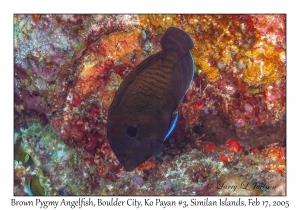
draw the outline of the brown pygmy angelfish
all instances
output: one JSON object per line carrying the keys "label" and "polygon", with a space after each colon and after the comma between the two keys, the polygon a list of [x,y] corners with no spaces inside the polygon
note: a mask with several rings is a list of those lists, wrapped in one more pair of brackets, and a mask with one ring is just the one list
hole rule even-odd
{"label": "brown pygmy angelfish", "polygon": [[121,84],[115,96],[108,112],[107,127],[107,137],[111,147],[120,163],[123,165],[126,171],[131,171],[145,161],[154,154],[161,152],[164,147],[163,142],[169,137],[175,126],[178,118],[178,113],[173,113],[183,98],[192,82],[194,71],[193,57],[189,50],[195,45],[190,36],[184,31],[175,27],[169,27],[164,34],[161,40],[161,44],[162,50],[144,60],[131,71]]}

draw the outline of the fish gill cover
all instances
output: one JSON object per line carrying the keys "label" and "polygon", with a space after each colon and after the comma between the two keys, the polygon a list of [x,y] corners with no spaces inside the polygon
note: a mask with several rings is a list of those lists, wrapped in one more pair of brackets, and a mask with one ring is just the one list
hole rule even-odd
{"label": "fish gill cover", "polygon": [[[15,132],[14,191],[15,195],[43,194],[50,195],[233,195],[246,193],[244,191],[232,192],[213,185],[225,179],[235,184],[245,180],[255,184],[260,183],[258,190],[249,191],[247,195],[284,195],[286,171],[285,158],[286,129],[285,125],[286,99],[286,15],[266,15],[135,15],[19,15],[14,15],[14,128]],[[171,125],[176,124],[173,131],[163,143],[165,147],[159,152],[143,162],[130,172],[126,172],[118,160],[108,141],[106,129],[110,107],[117,92],[121,92],[121,84],[127,80],[127,75],[146,59],[164,51],[161,41],[164,34],[169,27],[176,27],[188,34],[194,42],[194,46],[190,49],[194,63],[194,78],[186,94],[181,94],[169,110],[168,120],[160,139],[164,138]],[[134,136],[138,131],[133,123],[128,132],[128,136]],[[120,123],[124,119],[120,116]]]}

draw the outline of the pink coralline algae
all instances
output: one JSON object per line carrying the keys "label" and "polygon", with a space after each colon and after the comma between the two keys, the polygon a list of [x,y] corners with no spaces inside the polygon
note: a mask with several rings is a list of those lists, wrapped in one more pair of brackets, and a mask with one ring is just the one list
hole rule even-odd
{"label": "pink coralline algae", "polygon": [[[19,14],[14,16],[14,124],[16,136],[15,147],[14,195],[29,195],[41,192],[48,195],[237,195],[232,192],[206,186],[213,186],[221,180],[230,180],[233,184],[245,180],[254,183],[264,183],[277,186],[274,190],[261,187],[250,195],[285,195],[286,92],[286,15],[280,15],[131,15],[25,15]],[[194,58],[195,75],[191,86],[177,110],[179,117],[173,133],[165,143],[165,148],[162,153],[152,157],[131,172],[125,172],[108,143],[106,132],[108,109],[117,90],[124,79],[141,61],[161,50],[160,39],[169,26],[178,27],[189,33],[195,43],[192,53]],[[33,192],[29,187],[30,179],[36,183]]]}

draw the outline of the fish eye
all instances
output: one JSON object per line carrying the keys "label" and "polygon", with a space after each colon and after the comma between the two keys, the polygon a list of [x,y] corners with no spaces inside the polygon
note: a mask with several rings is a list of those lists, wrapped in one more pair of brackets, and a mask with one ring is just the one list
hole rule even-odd
{"label": "fish eye", "polygon": [[128,126],[126,130],[126,134],[130,137],[135,137],[137,134],[137,126],[135,125],[131,125],[129,126]]}

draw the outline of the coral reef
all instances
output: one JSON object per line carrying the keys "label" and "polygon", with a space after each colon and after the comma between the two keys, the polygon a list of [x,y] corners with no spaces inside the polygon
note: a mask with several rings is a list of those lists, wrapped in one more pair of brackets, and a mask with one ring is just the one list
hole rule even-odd
{"label": "coral reef", "polygon": [[[286,171],[285,163],[286,103],[286,15],[177,15],[173,14],[155,15],[23,15],[19,14],[14,16],[14,125],[16,138],[14,144],[14,195],[239,195],[284,195]],[[195,64],[195,74],[193,82],[183,101],[178,107],[179,117],[176,128],[166,143],[163,152],[157,156],[151,158],[130,173],[125,172],[117,160],[108,143],[106,135],[106,122],[108,110],[117,89],[129,72],[143,60],[161,49],[159,41],[166,29],[171,26],[179,27],[189,33],[195,43],[192,52]],[[236,185],[245,182],[256,189],[247,192],[242,189],[235,191],[220,188],[219,183],[226,181]]]}
{"label": "coral reef", "polygon": [[[40,178],[37,188],[44,190],[45,195],[285,195],[285,150],[277,145],[269,145],[263,149],[253,148],[240,148],[239,152],[234,151],[226,145],[211,147],[212,143],[208,142],[206,146],[198,149],[187,143],[183,148],[179,149],[173,144],[159,156],[148,160],[132,172],[121,171],[115,174],[116,179],[109,179],[100,176],[103,172],[97,164],[85,160],[73,149],[65,145],[57,135],[55,130],[51,125],[43,126],[37,123],[22,131],[19,135],[16,142],[22,142],[22,152],[30,155],[33,160],[30,165],[15,159],[15,195],[41,195],[40,191],[29,187],[34,179]],[[225,181],[227,186],[237,186],[235,190],[224,186]],[[248,189],[245,189],[246,184]]]}

